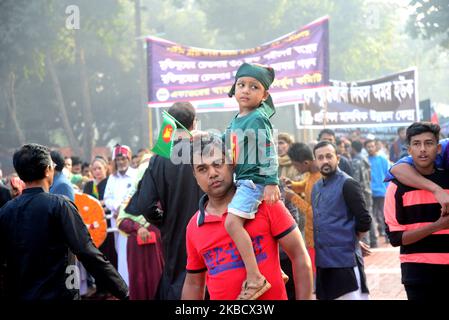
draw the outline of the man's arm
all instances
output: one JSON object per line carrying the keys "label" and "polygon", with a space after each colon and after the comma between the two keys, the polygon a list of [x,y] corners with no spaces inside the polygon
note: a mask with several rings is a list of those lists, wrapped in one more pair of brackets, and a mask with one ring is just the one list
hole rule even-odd
{"label": "man's arm", "polygon": [[401,183],[414,188],[429,191],[433,193],[436,199],[442,207],[441,211],[443,215],[449,214],[449,194],[441,187],[435,183],[419,174],[414,167],[408,164],[404,163],[400,163],[393,166],[390,170],[391,172]]}
{"label": "man's arm", "polygon": [[291,260],[295,287],[295,293],[298,300],[312,300],[313,284],[312,265],[303,240],[298,228],[298,226],[286,235],[279,239],[279,243],[290,259]]}
{"label": "man's arm", "polygon": [[205,286],[206,272],[195,273],[191,273],[187,272],[182,291],[181,300],[204,300],[205,296]]}
{"label": "man's arm", "polygon": [[152,170],[154,170],[154,163],[156,160],[157,156],[153,156],[141,180],[138,185],[138,188],[136,192],[133,197],[137,197],[134,200],[137,211],[145,217],[147,221],[157,226],[161,224],[163,220],[163,211],[158,208],[157,204],[159,200],[159,196],[156,182],[155,182],[152,174]]}
{"label": "man's arm", "polygon": [[340,169],[341,170],[348,174],[348,175],[353,176],[353,170],[352,165],[349,161],[348,159],[343,156],[340,156],[340,160],[338,166]]}
{"label": "man's arm", "polygon": [[294,206],[300,210],[302,214],[308,212],[312,209],[311,204],[295,193],[291,190],[287,188],[285,188],[285,196],[286,200],[290,201]]}
{"label": "man's arm", "polygon": [[343,194],[346,205],[355,218],[355,226],[357,234],[360,240],[366,232],[369,231],[372,222],[371,217],[367,208],[360,185],[356,180],[352,179],[347,179],[343,186]]}
{"label": "man's arm", "polygon": [[94,245],[86,227],[74,204],[67,201],[65,201],[58,212],[61,227],[67,243],[70,249],[83,264],[87,271],[92,274],[96,281],[101,284],[116,297],[120,299],[128,299],[128,288],[125,282],[114,267]]}
{"label": "man's arm", "polygon": [[73,187],[71,185],[63,183],[61,183],[53,189],[51,193],[56,194],[58,194],[66,196],[72,201],[74,201],[75,195]]}
{"label": "man's arm", "polygon": [[291,179],[291,185],[289,185],[289,189],[290,187],[295,193],[299,194],[305,192],[305,188],[307,183],[307,179],[302,179],[304,180],[296,181],[292,181]]}
{"label": "man's arm", "polygon": [[112,212],[116,212],[118,208],[121,204],[121,200],[115,199],[114,194],[114,186],[116,182],[116,180],[110,176],[106,184],[104,195],[103,199],[104,199],[105,206]]}
{"label": "man's arm", "polygon": [[449,229],[449,214],[444,216],[440,216],[438,220],[432,223],[420,228],[403,232],[402,237],[402,245],[407,245],[412,244],[436,232],[440,231],[444,229]]}

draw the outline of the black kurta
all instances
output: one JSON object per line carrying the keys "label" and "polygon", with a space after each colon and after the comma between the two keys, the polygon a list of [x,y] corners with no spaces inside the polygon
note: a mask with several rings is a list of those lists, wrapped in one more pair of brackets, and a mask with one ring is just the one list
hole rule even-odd
{"label": "black kurta", "polygon": [[123,280],[111,264],[93,244],[87,229],[73,203],[61,196],[47,193],[41,188],[30,188],[24,190],[21,196],[9,202],[0,209],[0,262],[3,258],[7,264],[6,277],[6,293],[9,298],[29,300],[44,299],[72,299],[78,297],[78,291],[70,277],[74,275],[73,254],[81,261],[89,273],[93,275],[96,280],[104,284],[112,294],[119,298],[125,298],[128,293],[128,288]]}
{"label": "black kurta", "polygon": [[[192,166],[188,163],[189,157],[187,157],[187,163],[175,164],[171,160],[155,155],[151,159],[137,190],[126,211],[132,214],[144,215],[147,220],[157,226],[161,232],[165,265],[159,292],[159,298],[166,300],[175,300],[180,298],[185,276],[185,269],[187,260],[186,245],[186,227],[191,218],[198,209],[199,200],[203,194],[194,177]],[[183,140],[175,145],[173,154],[178,154],[185,150],[190,151],[190,144],[189,140]],[[162,210],[158,210],[158,201]]]}

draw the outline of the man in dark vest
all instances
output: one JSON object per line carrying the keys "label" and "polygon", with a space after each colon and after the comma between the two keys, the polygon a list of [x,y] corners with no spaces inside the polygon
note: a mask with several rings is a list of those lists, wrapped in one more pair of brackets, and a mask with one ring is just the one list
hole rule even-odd
{"label": "man in dark vest", "polygon": [[359,241],[370,228],[371,220],[359,183],[338,168],[339,157],[336,146],[328,141],[321,141],[314,148],[314,154],[323,179],[318,180],[315,184],[312,191],[312,201],[314,228],[314,239],[316,255],[316,297],[320,300],[357,300],[368,299],[368,289],[366,285],[366,279],[363,267],[363,259]]}

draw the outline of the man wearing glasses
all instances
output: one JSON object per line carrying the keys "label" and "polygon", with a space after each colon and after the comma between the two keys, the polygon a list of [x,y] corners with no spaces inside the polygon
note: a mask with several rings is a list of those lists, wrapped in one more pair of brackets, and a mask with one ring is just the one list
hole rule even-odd
{"label": "man wearing glasses", "polygon": [[36,144],[26,144],[13,154],[13,165],[19,176],[26,183],[22,195],[9,202],[0,209],[0,262],[6,261],[6,273],[5,296],[10,299],[29,300],[60,300],[75,299],[79,297],[79,282],[77,268],[69,262],[74,260],[73,253],[77,256],[89,272],[115,296],[120,299],[126,299],[128,295],[128,288],[123,280],[111,264],[93,244],[90,236],[74,204],[64,197],[48,193],[53,181],[55,164],[51,160],[49,149],[44,146]]}

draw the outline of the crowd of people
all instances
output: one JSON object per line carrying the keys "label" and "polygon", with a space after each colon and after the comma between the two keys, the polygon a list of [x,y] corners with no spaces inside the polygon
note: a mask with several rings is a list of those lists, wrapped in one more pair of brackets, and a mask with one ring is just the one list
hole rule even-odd
{"label": "crowd of people", "polygon": [[[35,144],[24,145],[14,154],[13,161],[17,174],[1,185],[0,222],[0,287],[2,296],[23,299],[74,298],[78,292],[86,299],[176,300],[183,299],[209,299],[243,300],[270,299],[367,300],[369,295],[364,266],[364,257],[381,242],[401,247],[402,279],[409,299],[423,299],[441,294],[449,276],[449,213],[448,176],[445,170],[449,164],[448,140],[439,141],[439,126],[423,122],[399,129],[397,138],[390,146],[370,136],[337,136],[332,129],[322,129],[313,143],[295,142],[293,136],[286,132],[275,134],[270,121],[275,109],[268,91],[274,79],[273,68],[245,63],[237,71],[229,96],[235,96],[239,106],[238,113],[222,136],[196,130],[196,109],[188,102],[176,102],[167,112],[187,130],[176,130],[172,138],[174,144],[170,160],[141,148],[135,156],[127,145],[115,145],[109,159],[97,155],[89,164],[76,157],[64,157],[57,151]],[[76,192],[90,195],[101,203],[107,223],[107,236],[97,250],[74,205]],[[70,266],[76,266],[79,286],[68,286],[64,276]]]}

